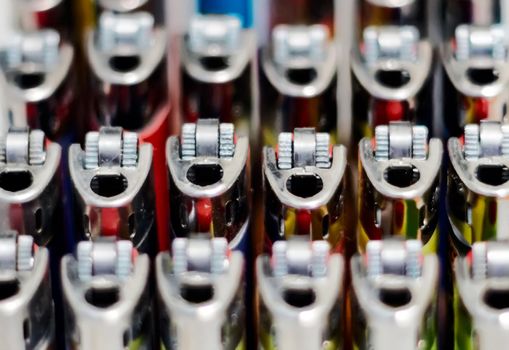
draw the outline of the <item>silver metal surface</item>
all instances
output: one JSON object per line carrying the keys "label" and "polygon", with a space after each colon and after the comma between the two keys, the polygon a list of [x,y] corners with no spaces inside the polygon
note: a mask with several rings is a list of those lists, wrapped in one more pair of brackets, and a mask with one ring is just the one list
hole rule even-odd
{"label": "silver metal surface", "polygon": [[456,28],[456,50],[454,54],[458,61],[465,61],[471,58],[486,57],[494,59],[496,61],[504,61],[507,57],[507,48],[505,38],[506,37],[504,28],[500,25],[495,25],[491,27],[480,27],[465,25],[461,25]]}
{"label": "silver metal surface", "polygon": [[[360,48],[353,51],[352,58],[352,70],[362,87],[373,97],[385,100],[406,100],[414,97],[421,91],[431,72],[433,57],[433,52],[431,44],[428,40],[422,38],[417,28],[412,26],[388,26],[370,26],[363,30],[363,53]],[[389,86],[378,78],[380,72],[403,72],[407,75],[408,81],[400,86]]]}
{"label": "silver metal surface", "polygon": [[152,349],[151,336],[152,328],[152,322],[150,318],[151,306],[148,283],[149,279],[150,263],[149,257],[144,254],[137,255],[129,241],[101,240],[94,242],[79,242],[77,257],[70,255],[65,256],[61,263],[61,269],[63,293],[66,303],[66,315],[67,319],[66,330],[69,346],[83,350],[122,349],[134,347],[141,350]]}
{"label": "silver metal surface", "polygon": [[507,19],[507,2],[503,0],[485,1],[471,0],[464,3],[456,2],[448,2],[445,29],[445,38],[440,46],[441,60],[448,78],[445,82],[445,89],[448,93],[447,100],[444,104],[445,112],[449,117],[444,120],[449,134],[457,137],[461,135],[465,125],[478,122],[485,119],[505,122],[507,118],[507,105],[509,101],[509,95],[506,88],[509,81],[509,49]]}
{"label": "silver metal surface", "polygon": [[[192,18],[188,35],[183,41],[182,56],[181,60],[186,73],[192,78],[201,82],[219,84],[233,81],[241,76],[246,70],[252,58],[252,54],[256,46],[256,40],[253,32],[248,30],[243,29],[240,21],[237,17],[226,15],[198,15]],[[209,68],[203,61],[208,59],[222,59],[224,66],[221,68]]]}
{"label": "silver metal surface", "polygon": [[[342,238],[346,218],[348,209],[345,205],[348,188],[346,177],[347,161],[346,148],[340,145],[335,145],[330,148],[329,135],[325,133],[317,133],[311,128],[296,128],[293,133],[280,133],[277,154],[275,149],[268,147],[264,149],[263,169],[265,184],[265,206],[266,230],[273,240],[291,236],[300,232],[306,232],[314,239],[327,239],[332,246],[336,246]],[[293,223],[286,225],[286,220],[294,220],[299,211],[309,211],[314,219],[319,225],[313,224],[309,227],[305,228]],[[334,230],[329,231],[334,226]]]}
{"label": "silver metal surface", "polygon": [[[9,124],[18,127],[29,126],[33,128],[41,128],[47,135],[51,136],[68,123],[67,116],[57,113],[58,108],[68,108],[70,103],[73,99],[73,73],[71,72],[74,58],[74,51],[72,46],[62,41],[59,34],[53,30],[48,29],[38,31],[16,34],[3,43],[0,52],[1,81],[5,83],[6,103],[11,115]],[[38,117],[28,119],[29,113]]]}
{"label": "silver metal surface", "polygon": [[[465,127],[465,135],[463,143],[459,138],[451,138],[448,142],[448,148],[450,160],[448,199],[449,217],[451,221],[454,234],[459,241],[468,246],[477,240],[484,240],[493,238],[502,239],[509,238],[509,232],[507,228],[509,224],[509,219],[506,213],[509,207],[509,184],[506,172],[509,165],[509,155],[507,147],[509,143],[509,126],[504,123],[492,121],[482,121],[480,125],[470,124]],[[481,209],[481,205],[486,205],[485,209]],[[490,219],[486,221],[487,214]]]}
{"label": "silver metal surface", "polygon": [[[457,257],[455,263],[455,279],[458,291],[461,298],[461,307],[467,312],[466,316],[472,324],[471,332],[469,345],[478,350],[485,350],[498,348],[509,341],[508,309],[502,300],[506,299],[509,288],[509,262],[507,258],[509,251],[509,245],[505,242],[478,242],[472,246],[472,257]],[[498,302],[495,295],[499,296]]]}
{"label": "silver metal surface", "polygon": [[[428,140],[427,128],[422,126],[414,126],[408,122],[394,122],[389,125],[378,126],[375,130],[375,146],[369,138],[362,139],[359,145],[360,182],[360,198],[361,222],[363,234],[370,238],[375,230],[383,237],[394,234],[420,238],[426,243],[435,236],[438,220],[438,200],[439,182],[443,151],[441,140],[435,138]],[[399,211],[394,207],[403,205],[404,212]],[[438,243],[435,238],[432,244]],[[408,226],[400,224],[407,222]]]}
{"label": "silver metal surface", "polygon": [[[214,236],[226,237],[231,247],[235,247],[245,236],[249,219],[249,191],[250,185],[248,156],[249,152],[248,138],[244,136],[238,136],[235,142],[233,124],[219,123],[218,119],[199,119],[197,124],[184,124],[180,140],[177,136],[169,137],[166,148],[166,154],[170,177],[170,198],[172,231],[178,237],[187,237],[194,232],[208,233]],[[200,222],[199,209],[204,204],[210,208],[210,222]]]}
{"label": "silver metal surface", "polygon": [[[55,93],[56,89],[60,86],[65,79],[70,69],[74,54],[71,46],[61,42],[59,34],[57,32],[48,29],[31,33],[19,34],[15,36],[1,48],[0,55],[0,63],[2,67],[2,71],[13,96],[28,102],[37,102],[48,98]],[[36,73],[44,75],[42,79],[42,83],[38,86],[25,89],[17,85],[16,80],[20,74],[24,74]]]}
{"label": "silver metal surface", "polygon": [[160,119],[156,118],[166,106],[168,99],[166,62],[165,58],[166,48],[166,32],[165,28],[157,24],[153,16],[146,12],[116,13],[105,11],[99,16],[97,29],[89,29],[86,35],[86,55],[92,74],[92,82],[90,88],[97,92],[94,96],[94,108],[89,122],[93,128],[97,128],[97,124],[120,126],[128,130],[143,131],[154,126]]}
{"label": "silver metal surface", "polygon": [[446,12],[445,21],[446,35],[454,35],[454,30],[458,27],[465,24],[480,27],[486,27],[492,25],[505,25],[507,18],[507,4],[505,0],[492,0],[488,1],[478,0],[466,0],[464,1],[455,1],[447,2],[445,8]]}
{"label": "silver metal surface", "polygon": [[49,265],[49,255],[47,249],[43,247],[34,248],[34,242],[32,237],[27,235],[19,235],[14,231],[4,231],[0,236],[0,288],[2,295],[0,302],[0,335],[2,339],[2,348],[21,350],[42,350],[51,349],[55,332],[53,300],[52,300]]}
{"label": "silver metal surface", "polygon": [[259,127],[259,119],[257,99],[257,49],[256,34],[254,28],[244,28],[239,17],[233,14],[200,14],[198,12],[190,17],[183,34],[177,37],[179,48],[178,52],[180,65],[179,74],[181,91],[178,107],[183,120],[189,122],[194,121],[198,118],[220,118],[223,123],[234,123],[238,135],[255,135]]}
{"label": "silver metal surface", "polygon": [[231,159],[235,153],[234,134],[234,128],[233,124],[227,123],[222,123],[218,125],[218,119],[202,119],[197,124],[189,123],[183,124],[181,137],[182,157],[185,160],[191,160],[197,157],[206,157]]}
{"label": "silver metal surface", "polygon": [[[287,140],[291,140],[292,133],[280,133],[278,155],[273,148],[267,147],[264,150],[264,172],[270,188],[274,191],[283,204],[291,207],[311,209],[327,204],[335,194],[339,187],[344,176],[347,164],[346,155],[346,147],[339,145],[333,146],[332,154],[327,154],[328,159],[321,162],[317,162],[317,157],[318,145],[317,140],[323,133],[315,133],[315,130],[311,128],[296,128],[293,134],[293,141],[288,147],[286,144]],[[322,179],[323,185],[323,189],[313,196],[305,201],[288,191],[286,184],[287,180],[293,175],[317,175]],[[291,163],[287,160],[291,154]],[[325,136],[321,141],[328,141]],[[291,151],[287,148],[291,146]],[[280,161],[280,153],[282,157]]]}
{"label": "silver metal surface", "polygon": [[214,15],[210,16],[198,15],[192,19],[190,26],[188,42],[189,50],[195,54],[206,56],[226,56],[238,51],[241,44],[241,38],[242,24],[238,18],[231,16],[224,16]]}
{"label": "silver metal surface", "polygon": [[429,255],[423,256],[422,243],[418,241],[412,241],[385,240],[383,241],[370,241],[367,246],[366,256],[355,255],[351,262],[353,290],[355,294],[355,300],[353,312],[354,318],[353,323],[358,329],[353,332],[359,336],[354,340],[360,349],[387,350],[404,350],[437,347],[437,338],[428,335],[435,331],[436,323],[436,295],[439,279],[439,263],[437,255]]}
{"label": "silver metal surface", "polygon": [[[78,144],[72,145],[69,151],[69,159],[70,173],[76,197],[78,210],[83,216],[82,224],[78,229],[86,238],[93,240],[102,235],[115,235],[123,239],[128,239],[132,241],[137,249],[146,253],[155,253],[155,215],[154,192],[152,173],[152,146],[148,144],[138,144],[138,139],[135,133],[125,132],[120,128],[110,127],[102,127],[99,132],[91,132],[87,134],[84,151]],[[103,232],[106,228],[113,232]]]}
{"label": "silver metal surface", "polygon": [[243,282],[244,260],[241,253],[237,251],[230,252],[226,238],[215,238],[210,240],[205,237],[195,237],[190,239],[176,238],[173,242],[173,258],[167,253],[159,253],[156,262],[156,272],[157,286],[162,303],[161,311],[165,321],[162,326],[162,343],[166,349],[200,350],[205,348],[213,350],[236,349],[245,341],[244,297]]}
{"label": "silver metal surface", "polygon": [[87,241],[79,243],[77,250],[78,274],[80,279],[84,281],[88,281],[92,279],[94,275],[115,275],[121,280],[128,278],[132,272],[133,266],[132,257],[133,259],[133,244],[129,241],[119,241],[114,244],[110,241],[106,240],[99,240],[95,242]]}
{"label": "silver metal surface", "polygon": [[136,133],[127,131],[123,132],[120,128],[111,127],[101,129],[101,132],[90,132],[86,134],[85,151],[85,169],[94,169],[100,167],[136,167],[138,160],[138,137]]}
{"label": "silver metal surface", "polygon": [[[272,35],[272,47],[263,50],[261,60],[264,73],[271,84],[281,93],[288,96],[308,98],[318,96],[326,90],[336,76],[337,66],[337,52],[326,26],[322,25],[301,26],[279,25],[274,28]],[[304,84],[291,80],[289,72],[293,71],[304,70],[314,71],[313,78]]]}
{"label": "silver metal surface", "polygon": [[416,126],[406,122],[392,123],[389,125],[382,125],[375,128],[375,155],[376,161],[388,161],[391,159],[398,159],[407,158],[421,160],[427,160],[428,129],[423,126]]}
{"label": "silver metal surface", "polygon": [[418,59],[418,48],[420,37],[419,31],[414,26],[388,26],[383,28],[371,27],[366,28],[363,33],[364,45],[365,45],[364,60],[368,65],[376,64],[379,59],[391,59],[414,62]]}
{"label": "silver metal surface", "polygon": [[[164,28],[154,27],[154,19],[150,14],[143,12],[138,12],[127,14],[117,14],[106,12],[100,16],[98,30],[88,33],[86,44],[87,56],[94,74],[106,83],[117,85],[134,85],[146,80],[152,75],[163,59],[166,47],[166,38]],[[120,71],[110,64],[113,57],[128,57],[131,56],[137,57],[140,61],[134,68],[127,71]]]}
{"label": "silver metal surface", "polygon": [[285,170],[293,168],[297,168],[309,166],[314,166],[325,169],[330,168],[331,162],[329,153],[330,135],[327,133],[316,133],[314,128],[297,128],[293,133],[280,133],[278,140],[278,167]]}
{"label": "silver metal surface", "polygon": [[60,173],[61,147],[55,143],[46,144],[46,140],[42,131],[38,130],[30,130],[26,128],[11,128],[7,134],[0,138],[0,230],[15,230],[24,235],[32,235],[37,245],[47,245],[56,234],[60,234],[59,212],[61,191],[60,184]]}
{"label": "silver metal surface", "polygon": [[[282,350],[302,348],[312,350],[341,348],[340,331],[340,303],[342,292],[344,265],[342,255],[330,253],[330,245],[325,241],[316,241],[298,240],[274,242],[272,256],[259,256],[256,261],[257,281],[261,305],[260,316],[262,348],[269,349],[276,348]],[[301,303],[296,301],[302,297]]]}
{"label": "silver metal surface", "polygon": [[[459,25],[455,31],[455,45],[451,42],[445,42],[441,49],[442,61],[450,80],[456,89],[464,95],[471,97],[483,97],[490,98],[502,95],[504,100],[498,103],[501,104],[508,99],[505,88],[509,80],[509,61],[506,29],[499,25],[485,26]],[[468,70],[479,69],[491,70],[496,73],[496,78],[491,82],[481,84],[472,80]],[[497,120],[503,118],[501,106]]]}

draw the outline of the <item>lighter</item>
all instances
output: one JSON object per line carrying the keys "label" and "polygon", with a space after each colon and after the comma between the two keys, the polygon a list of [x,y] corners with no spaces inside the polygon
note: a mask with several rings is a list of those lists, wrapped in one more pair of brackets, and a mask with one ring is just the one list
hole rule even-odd
{"label": "lighter", "polygon": [[272,32],[271,44],[263,49],[261,53],[262,78],[261,83],[261,125],[264,144],[274,146],[277,142],[277,138],[280,132],[288,132],[297,127],[315,126],[318,131],[330,132],[334,140],[337,124],[336,82],[337,78],[337,52],[328,27],[322,24],[310,25],[286,25],[282,24],[275,27]]}
{"label": "lighter", "polygon": [[509,238],[506,233],[509,219],[506,213],[509,207],[509,126],[503,123],[491,121],[484,121],[479,124],[470,124],[465,127],[464,138],[451,138],[448,143],[450,163],[448,178],[447,205],[449,218],[452,228],[451,239],[456,252],[462,255],[466,254],[471,248],[472,244],[477,241],[486,241],[494,239],[501,240]]}
{"label": "lighter", "polygon": [[439,280],[439,261],[437,256],[433,254],[424,255],[422,242],[418,240],[398,240],[391,239],[382,241],[370,241],[367,245],[365,254],[355,256],[351,262],[353,291],[352,316],[353,335],[357,350],[398,350],[437,349],[437,291]]}
{"label": "lighter", "polygon": [[0,325],[0,335],[2,339],[1,347],[5,349],[18,350],[36,349],[47,350],[53,349],[54,344],[55,322],[50,279],[49,256],[47,248],[35,246],[33,237],[28,235],[19,235],[14,231],[3,231],[0,235]]}
{"label": "lighter", "polygon": [[184,124],[180,138],[176,136],[169,137],[167,144],[167,160],[170,177],[171,230],[174,237],[187,237],[193,233],[205,233],[213,237],[225,237],[232,249],[241,249],[246,255],[250,247],[249,223],[250,219],[250,183],[249,142],[246,136],[236,136],[233,124],[221,123],[216,119],[198,119],[197,124]]}
{"label": "lighter", "polygon": [[266,255],[258,257],[256,263],[258,289],[260,297],[260,344],[262,349],[277,349],[281,350],[302,349],[316,350],[325,349],[341,349],[341,332],[342,312],[341,303],[344,268],[344,261],[342,255],[330,253],[330,245],[325,241],[311,241],[295,238],[288,241],[279,241],[274,243],[271,257]]}
{"label": "lighter", "polygon": [[172,245],[172,257],[167,253],[160,253],[156,261],[156,279],[161,302],[161,324],[162,348],[169,350],[193,350],[208,349],[212,350],[233,349],[245,349],[245,338],[244,274],[244,260],[240,251],[231,251],[225,238],[192,237],[192,238],[176,238]]}
{"label": "lighter", "polygon": [[0,138],[0,210],[1,214],[0,231],[15,230],[23,235],[32,235],[36,244],[42,246],[50,244],[56,241],[61,245],[63,224],[61,213],[62,208],[60,198],[61,193],[60,170],[61,148],[57,143],[47,143],[44,133],[39,130],[30,130],[26,128],[11,128],[5,136]]}
{"label": "lighter", "polygon": [[273,242],[286,239],[296,235],[305,236],[312,240],[327,240],[335,251],[344,252],[346,241],[354,239],[353,226],[349,225],[353,213],[349,199],[352,190],[349,184],[347,166],[347,152],[345,147],[340,145],[331,146],[329,134],[316,132],[314,128],[296,128],[293,133],[280,133],[277,150],[265,146],[264,153],[263,170],[264,174],[265,230],[265,250],[269,251]]}
{"label": "lighter", "polygon": [[150,14],[143,12],[124,14],[116,14],[108,12],[101,14],[97,30],[89,31],[87,39],[87,56],[93,75],[92,89],[94,94],[90,128],[96,130],[101,126],[119,126],[129,131],[136,131],[141,141],[153,144],[153,166],[155,186],[158,190],[156,194],[157,228],[160,249],[168,249],[168,219],[167,172],[165,164],[165,143],[169,133],[169,117],[170,109],[168,97],[165,54],[166,50],[166,33],[162,26],[155,25],[154,19]]}
{"label": "lighter", "polygon": [[[16,129],[13,134],[7,137],[13,155],[6,158],[23,164],[18,175],[14,174],[8,182],[15,182],[14,197],[20,203],[31,203],[35,198],[35,206],[29,205],[22,210],[17,203],[17,209],[9,209],[14,217],[15,228],[21,233],[25,232],[23,225],[27,225],[27,231],[35,234],[36,243],[40,245],[48,243],[50,235],[55,235],[58,241],[50,247],[52,271],[58,271],[58,260],[66,250],[73,249],[74,241],[72,198],[72,193],[67,164],[67,154],[68,146],[82,137],[83,130],[82,119],[83,115],[78,108],[78,86],[74,48],[68,43],[54,30],[47,29],[15,35],[0,51],[1,80],[5,84],[5,93],[8,110],[5,124]],[[46,149],[46,137],[59,145],[52,143]],[[2,222],[9,222],[9,219],[3,219]],[[34,129],[31,133],[26,127]]]}
{"label": "lighter", "polygon": [[406,239],[417,239],[423,242],[425,252],[435,252],[438,244],[438,219],[440,178],[443,147],[440,139],[428,139],[428,129],[423,126],[415,126],[408,122],[393,122],[388,125],[378,126],[375,130],[375,139],[365,138],[359,143],[359,225],[358,248],[363,253],[368,241],[381,239],[391,236],[400,236]]}
{"label": "lighter", "polygon": [[375,126],[387,124],[392,121],[412,121],[420,124],[431,125],[432,110],[431,96],[431,81],[430,77],[433,64],[433,51],[431,43],[423,35],[416,26],[408,25],[375,25],[364,28],[360,44],[354,47],[352,58],[352,70],[354,78],[354,97],[353,104],[355,119],[354,131],[357,140],[365,136],[372,136]]}
{"label": "lighter", "polygon": [[483,350],[504,348],[509,341],[509,327],[507,319],[508,311],[507,296],[509,292],[509,262],[507,258],[509,251],[509,246],[507,242],[475,242],[472,248],[472,255],[456,258],[455,265],[455,280],[459,295],[455,300],[456,311],[455,336],[455,349],[470,349]]}
{"label": "lighter", "polygon": [[183,66],[181,72],[182,79],[181,106],[184,122],[195,122],[199,118],[218,118],[223,122],[234,123],[238,134],[249,135],[250,127],[254,127],[253,120],[255,116],[253,88],[255,77],[255,64],[256,42],[255,33],[251,30],[242,28],[242,23],[237,17],[225,15],[196,15],[191,21],[188,33],[183,42],[181,62]]}
{"label": "lighter", "polygon": [[79,113],[74,110],[76,98],[76,76],[73,70],[74,64],[74,50],[71,45],[61,40],[60,36],[55,30],[47,29],[38,31],[14,35],[8,42],[4,43],[0,51],[0,62],[2,77],[2,81],[5,85],[6,100],[9,110],[7,124],[17,127],[26,126],[44,131],[47,137],[53,141],[57,141],[63,145],[73,141],[80,125],[79,121],[80,117]]}
{"label": "lighter", "polygon": [[140,143],[136,133],[128,132],[116,127],[102,127],[99,132],[89,132],[86,137],[85,147],[83,151],[79,144],[72,145],[69,152],[70,173],[75,194],[76,218],[76,231],[79,239],[94,240],[101,236],[115,236],[121,239],[131,240],[138,251],[155,256],[157,251],[157,241],[155,215],[154,185],[152,171],[152,146],[147,143]]}
{"label": "lighter", "polygon": [[500,121],[505,120],[507,116],[507,105],[509,98],[506,87],[509,81],[509,59],[506,27],[502,24],[494,24],[487,25],[469,24],[460,24],[455,29],[454,36],[444,43],[442,47],[442,59],[446,74],[444,105],[445,124],[451,136],[460,136],[466,124],[478,122],[485,119]]}
{"label": "lighter", "polygon": [[69,348],[87,350],[140,349],[155,349],[152,314],[153,308],[151,304],[148,282],[150,273],[150,260],[147,255],[138,253],[130,241],[101,238],[94,242],[85,241],[78,244],[76,256],[71,254],[64,257],[61,264],[62,286],[66,304],[66,336]]}
{"label": "lighter", "polygon": [[[22,235],[30,235],[37,246],[46,247],[49,251],[49,262],[43,263],[48,265],[52,276],[51,281],[55,306],[55,318],[57,323],[62,322],[63,317],[59,284],[59,268],[60,258],[73,247],[73,242],[69,240],[64,229],[73,229],[65,225],[65,215],[73,212],[63,210],[67,207],[62,199],[63,194],[62,151],[61,146],[56,143],[48,141],[41,130],[31,130],[27,128],[10,128],[6,135],[0,137],[0,232],[13,230]],[[58,344],[63,344],[63,332],[58,332],[55,339]]]}

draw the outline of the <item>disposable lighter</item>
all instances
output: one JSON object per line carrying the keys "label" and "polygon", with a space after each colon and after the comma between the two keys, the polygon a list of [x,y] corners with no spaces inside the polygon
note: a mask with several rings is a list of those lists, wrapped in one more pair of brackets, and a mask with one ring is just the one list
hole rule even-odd
{"label": "disposable lighter", "polygon": [[354,297],[352,301],[352,325],[355,348],[362,350],[397,350],[434,349],[438,347],[437,304],[437,291],[439,280],[439,260],[435,254],[424,255],[422,242],[418,240],[405,240],[390,239],[381,241],[369,241],[365,253],[355,256],[351,262],[353,291]]}
{"label": "disposable lighter", "polygon": [[263,171],[264,175],[265,249],[268,252],[275,241],[288,239],[293,236],[305,236],[312,240],[327,240],[334,251],[343,252],[349,241],[354,241],[351,218],[353,214],[350,195],[351,191],[348,178],[347,155],[346,147],[339,145],[331,145],[329,134],[317,132],[312,128],[296,128],[293,133],[279,133],[278,148],[265,147],[264,152]]}
{"label": "disposable lighter", "polygon": [[189,238],[176,238],[172,245],[172,256],[168,253],[160,253],[156,261],[156,276],[161,308],[160,324],[163,350],[196,350],[205,348],[213,350],[234,349],[244,349],[246,345],[245,332],[244,277],[244,259],[241,252],[230,250],[227,240],[223,237],[210,239],[206,236],[198,237],[194,236]]}
{"label": "disposable lighter", "polygon": [[236,136],[234,124],[221,123],[216,119],[198,119],[196,124],[188,123],[183,125],[181,136],[171,136],[167,143],[167,161],[169,170],[170,182],[171,229],[173,237],[188,237],[194,233],[202,233],[214,237],[225,237],[229,243],[230,248],[242,250],[247,256],[250,246],[249,224],[250,220],[250,178],[249,145],[247,136]]}
{"label": "disposable lighter", "polygon": [[36,349],[49,350],[54,348],[54,337],[56,329],[54,314],[54,308],[51,291],[49,255],[47,249],[36,245],[32,236],[28,235],[20,235],[15,231],[3,231],[0,235],[0,292],[0,334],[2,338],[2,348],[16,350]]}
{"label": "disposable lighter", "polygon": [[93,76],[91,86],[93,93],[90,129],[96,130],[103,126],[119,126],[126,130],[137,132],[141,141],[152,144],[154,161],[152,164],[153,168],[155,185],[158,190],[156,194],[157,228],[160,249],[168,249],[168,213],[167,178],[165,162],[165,143],[169,133],[169,118],[170,108],[168,98],[165,54],[166,50],[166,36],[164,27],[156,24],[152,15],[146,12],[120,13],[105,12],[100,17],[97,29],[88,31],[86,48],[89,65]]}
{"label": "disposable lighter", "polygon": [[271,256],[264,255],[257,258],[257,280],[260,299],[260,345],[262,349],[272,349],[287,350],[299,348],[312,350],[329,349],[341,349],[341,325],[343,321],[341,304],[344,269],[343,257],[339,254],[330,252],[330,246],[326,241],[320,240],[310,242],[305,239],[294,238],[288,241],[279,241],[274,243]]}
{"label": "disposable lighter", "polygon": [[74,191],[76,213],[75,217],[77,240],[95,240],[102,236],[111,236],[126,240],[131,240],[135,248],[141,252],[155,257],[158,247],[157,243],[154,184],[152,169],[152,145],[140,142],[137,133],[124,131],[117,127],[102,127],[99,132],[88,132],[86,139],[84,151],[79,144],[72,145],[69,152],[70,173]]}
{"label": "disposable lighter", "polygon": [[67,344],[70,348],[87,350],[138,349],[142,350],[155,348],[153,313],[149,283],[150,269],[150,258],[145,254],[139,254],[130,241],[103,238],[92,242],[88,241],[80,242],[77,247],[76,255],[70,254],[64,257],[61,264],[62,285],[66,306],[66,334]]}
{"label": "disposable lighter", "polygon": [[365,252],[367,241],[378,240],[393,236],[399,236],[405,239],[416,239],[422,241],[425,252],[435,252],[438,247],[438,216],[440,192],[440,178],[443,150],[441,140],[433,138],[428,141],[428,129],[423,126],[417,126],[407,122],[393,122],[388,125],[377,126],[374,139],[364,138],[359,145],[359,227],[358,246],[361,252]]}

